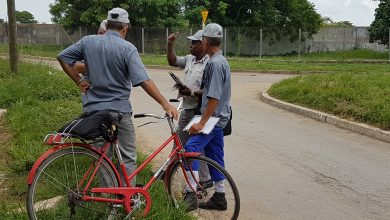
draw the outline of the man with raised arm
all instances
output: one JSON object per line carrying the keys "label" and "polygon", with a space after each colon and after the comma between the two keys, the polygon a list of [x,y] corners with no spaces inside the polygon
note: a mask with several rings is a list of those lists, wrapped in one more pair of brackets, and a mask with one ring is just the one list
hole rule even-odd
{"label": "man with raised arm", "polygon": [[[125,166],[128,173],[132,173],[136,168],[136,146],[134,126],[131,117],[132,113],[132,109],[130,101],[131,87],[141,86],[146,92],[158,102],[167,113],[177,119],[178,117],[178,112],[163,96],[155,84],[149,77],[137,51],[136,47],[132,44],[124,39],[129,27],[128,12],[121,8],[114,8],[108,12],[106,28],[106,33],[102,35],[92,35],[84,37],[81,40],[62,51],[57,58],[65,72],[86,95],[82,102],[83,108],[83,112],[89,112],[99,110],[115,110],[123,113],[123,117],[119,125],[118,141]],[[73,67],[76,61],[84,60],[88,77],[88,81],[80,78],[79,74]]]}
{"label": "man with raised arm", "polygon": [[[189,130],[189,134],[197,134],[190,137],[185,146],[186,151],[191,152],[200,152],[204,151],[206,157],[209,157],[224,167],[224,142],[223,129],[228,122],[231,114],[230,102],[231,92],[231,82],[230,67],[222,53],[220,47],[223,34],[223,29],[219,24],[213,23],[209,23],[205,28],[203,32],[203,39],[202,44],[206,52],[210,58],[204,70],[204,74],[202,83],[203,87],[203,91],[201,109],[202,116],[200,122],[192,125]],[[227,202],[225,197],[224,176],[212,169],[210,169],[211,180],[213,180],[215,192],[208,202],[198,204],[195,193],[187,189],[188,193],[185,195],[184,200],[188,206],[188,210],[192,210],[198,207],[203,209],[216,210],[227,210]],[[219,121],[210,133],[206,135],[200,133],[211,116],[219,118]],[[197,163],[192,167],[197,171]],[[196,187],[194,181],[192,188]],[[199,173],[195,171],[195,177]]]}
{"label": "man with raised arm", "polygon": [[[202,96],[202,90],[200,89],[202,81],[203,72],[209,58],[210,57],[206,54],[202,45],[203,30],[199,30],[192,36],[187,36],[187,39],[191,41],[190,54],[183,57],[177,56],[173,47],[174,43],[176,39],[177,33],[172,34],[168,36],[167,49],[167,58],[169,65],[179,67],[184,70],[184,81],[185,87],[179,88],[179,96],[183,98],[183,110],[180,114],[178,125],[178,134],[182,144],[185,145],[190,136],[187,131],[182,131],[196,114],[200,114],[198,107],[199,98]],[[200,183],[204,188],[208,188],[212,186],[212,182],[210,181],[210,177],[207,165],[201,162],[199,175],[200,179]]]}
{"label": "man with raised arm", "polygon": [[194,116],[197,110],[199,97],[201,97],[202,93],[200,90],[203,73],[204,69],[209,57],[205,52],[202,46],[202,37],[203,31],[199,30],[192,36],[187,36],[187,40],[191,40],[190,52],[191,53],[183,57],[177,56],[173,47],[175,42],[177,33],[168,36],[167,49],[167,59],[170,66],[178,67],[184,70],[184,78],[183,83],[187,86],[179,89],[179,96],[183,97],[183,110],[180,114],[178,125],[179,125],[179,129],[178,133],[181,141],[183,145],[188,141],[189,136],[188,132],[182,130],[190,121]]}

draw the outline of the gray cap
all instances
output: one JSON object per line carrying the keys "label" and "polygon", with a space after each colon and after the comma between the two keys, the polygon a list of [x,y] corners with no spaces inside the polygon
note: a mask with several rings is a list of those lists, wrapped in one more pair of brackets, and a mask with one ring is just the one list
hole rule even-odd
{"label": "gray cap", "polygon": [[222,38],[223,36],[223,27],[216,23],[211,23],[207,25],[206,25],[203,32],[203,36],[210,37],[218,38]]}
{"label": "gray cap", "polygon": [[121,8],[114,8],[108,12],[107,20],[110,21],[114,21],[124,23],[129,23],[128,15],[127,11]]}
{"label": "gray cap", "polygon": [[191,36],[187,36],[187,39],[197,41],[202,41],[202,38],[203,30],[198,30],[195,34]]}
{"label": "gray cap", "polygon": [[105,31],[106,31],[106,26],[107,20],[103,20],[100,25],[99,28],[100,28]]}

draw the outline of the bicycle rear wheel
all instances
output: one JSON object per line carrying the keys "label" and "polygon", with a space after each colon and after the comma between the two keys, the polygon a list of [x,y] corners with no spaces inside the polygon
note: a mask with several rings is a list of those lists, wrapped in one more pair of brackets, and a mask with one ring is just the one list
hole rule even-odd
{"label": "bicycle rear wheel", "polygon": [[[184,202],[184,198],[186,191],[187,182],[183,170],[185,166],[191,171],[191,165],[195,162],[201,162],[206,163],[209,169],[214,169],[216,173],[221,174],[224,178],[225,197],[227,204],[226,210],[216,210],[220,208],[207,209],[203,208],[198,208],[192,211],[193,214],[200,219],[237,219],[239,214],[240,204],[239,192],[232,178],[225,169],[216,162],[215,161],[203,156],[198,156],[192,157],[185,157],[181,162],[177,162],[173,165],[168,177],[168,192],[175,207],[186,209],[186,205]],[[203,187],[197,186],[198,202],[200,204],[208,202],[215,192],[215,182],[211,181],[210,185]]]}
{"label": "bicycle rear wheel", "polygon": [[[47,159],[38,167],[33,181],[28,187],[27,204],[27,208],[30,219],[117,219],[116,207],[109,203],[89,201],[89,202],[81,200],[83,190],[88,182],[91,178],[93,171],[101,156],[88,149],[72,147],[61,150],[49,155]],[[98,187],[111,187],[118,186],[118,180],[110,164],[103,160],[96,174],[93,179],[89,188]],[[110,198],[115,198],[115,195],[109,195],[95,194],[95,196]],[[84,176],[87,176],[86,180],[82,181]],[[88,196],[93,196],[88,191]]]}

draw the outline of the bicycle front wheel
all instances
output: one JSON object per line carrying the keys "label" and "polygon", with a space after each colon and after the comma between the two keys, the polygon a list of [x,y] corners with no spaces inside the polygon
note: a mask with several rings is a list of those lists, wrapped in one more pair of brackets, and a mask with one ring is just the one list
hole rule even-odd
{"label": "bicycle front wheel", "polygon": [[[99,167],[95,176],[91,178],[101,156],[90,150],[83,148],[72,147],[58,151],[52,154],[38,167],[32,183],[28,187],[27,204],[27,208],[30,219],[115,219],[117,215],[115,207],[111,204],[102,202],[86,201],[82,201],[82,193],[89,181],[92,180],[88,191],[94,187],[117,187],[119,183],[114,171],[110,164],[103,160]],[[93,195],[89,192],[86,193],[90,196],[96,196],[108,198],[115,198],[115,195],[105,195],[99,194]]]}
{"label": "bicycle front wheel", "polygon": [[[189,157],[185,157],[182,161],[178,161],[173,165],[168,177],[168,193],[172,199],[173,205],[177,208],[188,209],[188,205],[185,201],[188,194],[188,183],[184,174],[185,170],[193,170],[192,167],[195,163],[199,164],[203,164],[207,166],[209,170],[213,172],[214,176],[218,176],[219,181],[200,179],[196,189],[197,197],[196,206],[191,209],[194,216],[200,219],[237,219],[240,211],[240,202],[239,193],[235,183],[234,183],[233,179],[225,169],[213,160],[203,156],[191,156]],[[223,203],[219,203],[215,189],[221,189],[221,179],[223,179],[224,197]],[[187,174],[191,175],[191,171],[187,172]],[[199,172],[203,172],[201,169]]]}

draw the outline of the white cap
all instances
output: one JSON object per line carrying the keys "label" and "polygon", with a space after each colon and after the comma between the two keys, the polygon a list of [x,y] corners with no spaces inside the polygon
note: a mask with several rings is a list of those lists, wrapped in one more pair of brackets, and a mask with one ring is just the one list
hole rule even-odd
{"label": "white cap", "polygon": [[203,30],[199,30],[192,36],[187,36],[187,39],[197,41],[202,41],[202,38]]}
{"label": "white cap", "polygon": [[106,26],[107,20],[103,20],[100,25],[99,28],[100,28],[105,31],[106,31]]}
{"label": "white cap", "polygon": [[223,27],[216,23],[211,23],[206,25],[203,31],[203,36],[210,37],[218,38],[222,38],[223,36]]}
{"label": "white cap", "polygon": [[108,12],[107,20],[110,21],[114,21],[124,23],[129,23],[128,15],[127,11],[121,8],[114,8]]}

